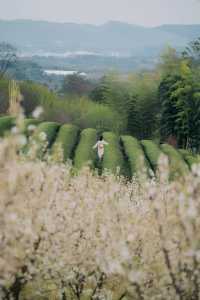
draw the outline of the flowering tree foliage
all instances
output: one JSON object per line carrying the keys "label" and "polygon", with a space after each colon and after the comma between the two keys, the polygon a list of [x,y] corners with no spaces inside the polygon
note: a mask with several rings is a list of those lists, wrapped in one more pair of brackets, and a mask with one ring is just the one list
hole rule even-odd
{"label": "flowering tree foliage", "polygon": [[[56,299],[114,299],[149,299],[200,299],[200,241],[199,237],[200,221],[200,172],[198,167],[193,167],[193,173],[175,182],[168,182],[167,161],[163,157],[160,167],[160,174],[159,181],[145,179],[141,182],[134,180],[128,183],[122,178],[117,178],[109,174],[99,177],[87,169],[83,169],[78,175],[73,176],[71,167],[64,164],[55,164],[49,156],[42,162],[35,159],[33,153],[28,153],[26,157],[20,154],[21,147],[25,145],[26,139],[15,127],[10,136],[0,141],[0,294],[0,299],[19,299],[19,294],[26,299],[34,299],[29,293],[28,287],[36,281],[43,283],[43,287],[34,290],[39,295],[43,293],[45,288],[51,295],[56,292]],[[53,283],[49,289],[49,282]]]}

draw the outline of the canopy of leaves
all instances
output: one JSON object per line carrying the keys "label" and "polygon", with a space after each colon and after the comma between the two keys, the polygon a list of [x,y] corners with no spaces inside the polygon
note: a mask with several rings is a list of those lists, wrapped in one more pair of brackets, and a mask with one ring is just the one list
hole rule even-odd
{"label": "canopy of leaves", "polygon": [[16,55],[16,49],[11,45],[7,43],[4,42],[0,43],[0,78],[1,80],[6,73],[11,64],[16,61],[17,56]]}
{"label": "canopy of leaves", "polygon": [[62,88],[62,92],[65,94],[69,94],[81,96],[87,94],[92,90],[93,86],[92,82],[91,82],[81,74],[75,74],[77,73],[71,75],[67,75],[64,79]]}
{"label": "canopy of leaves", "polygon": [[200,90],[199,75],[194,71],[187,61],[183,60],[180,65],[179,74],[175,75],[168,75],[164,78],[160,84],[159,91],[160,100],[162,105],[161,132],[162,138],[165,139],[171,135],[176,137],[178,144],[181,148],[188,148],[197,151],[200,146],[199,138],[200,130]]}

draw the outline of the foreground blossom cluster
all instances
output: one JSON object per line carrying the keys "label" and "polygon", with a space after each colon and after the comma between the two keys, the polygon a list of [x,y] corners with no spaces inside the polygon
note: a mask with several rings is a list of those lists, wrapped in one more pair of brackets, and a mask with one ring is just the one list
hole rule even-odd
{"label": "foreground blossom cluster", "polygon": [[162,158],[158,179],[151,180],[143,178],[129,182],[122,178],[107,174],[100,177],[86,168],[74,176],[71,165],[55,164],[50,158],[43,162],[36,159],[26,159],[20,153],[22,137],[19,133],[12,133],[12,135],[0,141],[0,299],[16,299],[101,300],[129,300],[140,299],[144,300],[169,299],[173,300],[200,299],[200,168],[196,166],[191,174],[175,182],[168,182],[167,162]]}

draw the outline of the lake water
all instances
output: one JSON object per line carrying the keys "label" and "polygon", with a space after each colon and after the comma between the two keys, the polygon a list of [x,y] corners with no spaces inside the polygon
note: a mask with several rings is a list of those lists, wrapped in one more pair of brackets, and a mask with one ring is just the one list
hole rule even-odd
{"label": "lake water", "polygon": [[87,76],[87,74],[83,72],[80,73],[76,71],[72,71],[60,70],[44,70],[44,73],[48,75],[64,76],[76,74],[79,74],[81,76]]}

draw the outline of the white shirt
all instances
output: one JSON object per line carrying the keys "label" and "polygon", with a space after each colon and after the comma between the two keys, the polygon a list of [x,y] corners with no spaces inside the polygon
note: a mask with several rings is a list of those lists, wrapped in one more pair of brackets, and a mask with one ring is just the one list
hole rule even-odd
{"label": "white shirt", "polygon": [[98,155],[101,157],[104,153],[104,145],[108,145],[108,143],[106,141],[102,140],[101,141],[99,140],[93,147],[93,149],[96,149],[97,147],[98,151]]}

